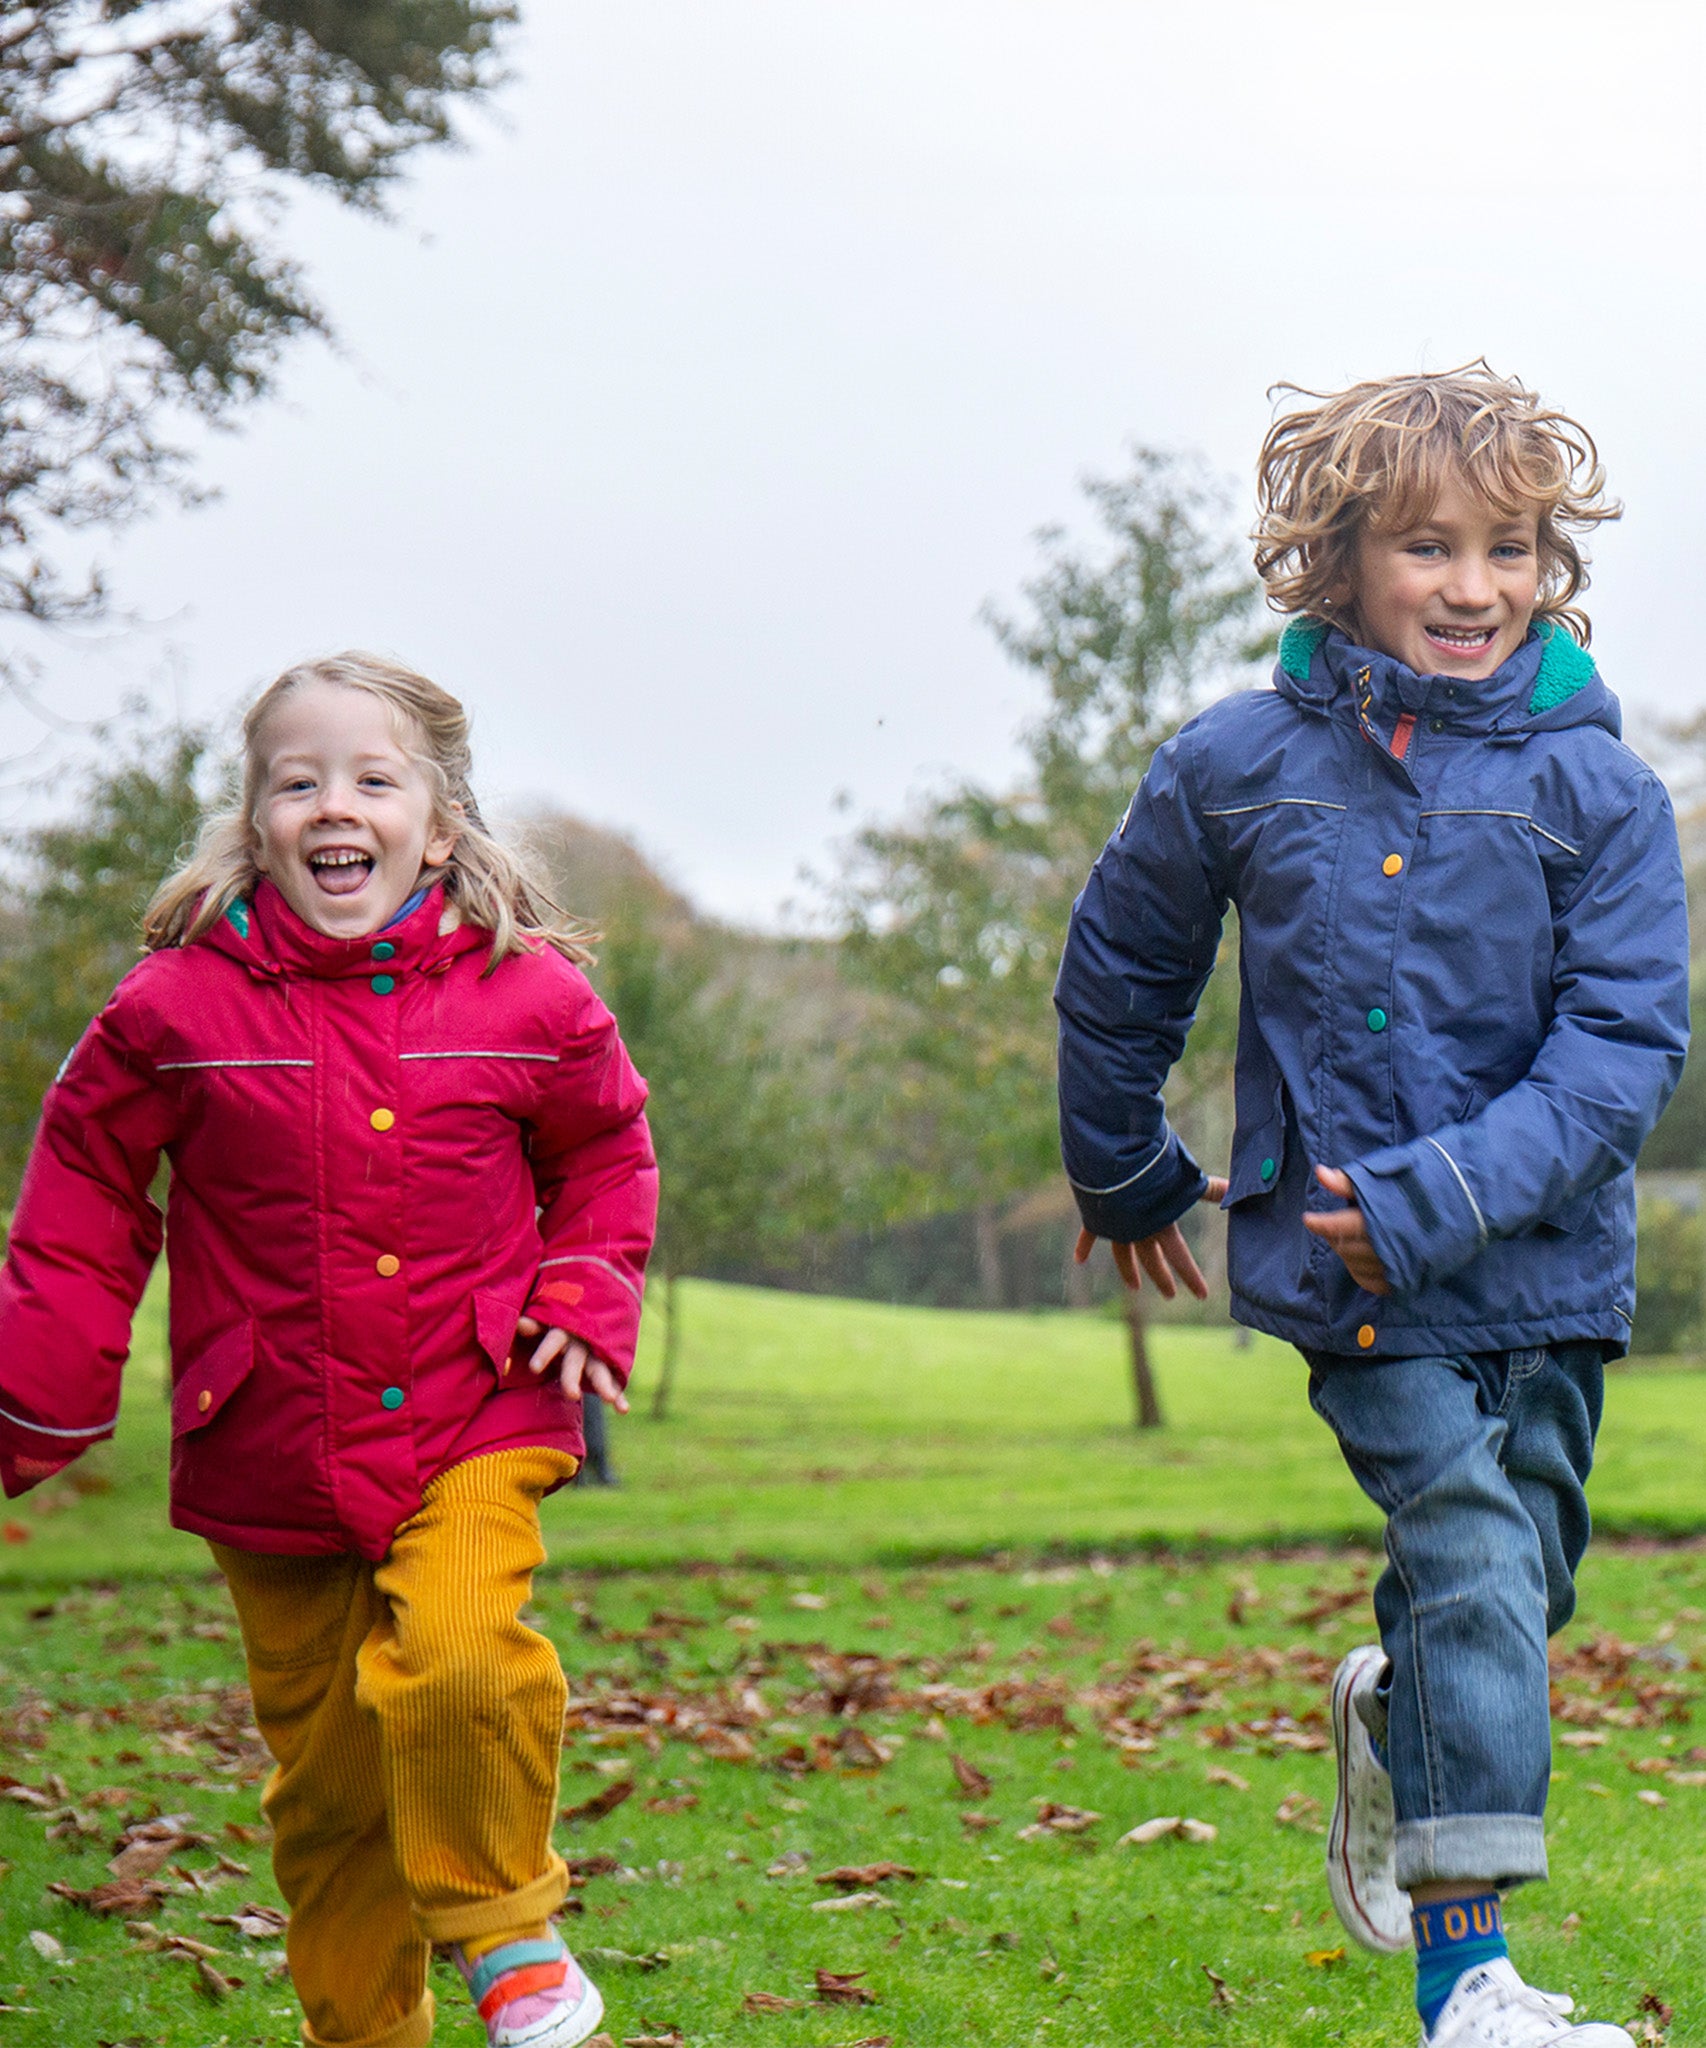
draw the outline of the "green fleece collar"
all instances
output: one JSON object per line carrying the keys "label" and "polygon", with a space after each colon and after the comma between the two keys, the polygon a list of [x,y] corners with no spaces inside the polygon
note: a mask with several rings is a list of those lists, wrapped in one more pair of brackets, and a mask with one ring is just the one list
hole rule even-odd
{"label": "green fleece collar", "polygon": [[[1537,620],[1534,630],[1544,649],[1528,706],[1529,715],[1536,716],[1554,709],[1595,679],[1595,665],[1587,650],[1553,619]],[[1298,682],[1308,679],[1316,650],[1331,629],[1326,622],[1305,616],[1292,619],[1283,630],[1278,659],[1283,671]]]}

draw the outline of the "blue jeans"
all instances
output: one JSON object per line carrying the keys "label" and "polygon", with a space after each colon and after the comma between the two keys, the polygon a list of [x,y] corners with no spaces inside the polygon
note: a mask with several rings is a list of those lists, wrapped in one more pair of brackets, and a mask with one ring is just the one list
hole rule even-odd
{"label": "blue jeans", "polygon": [[1375,1608],[1387,1660],[1386,1725],[1370,1730],[1384,1746],[1395,1794],[1397,1883],[1483,1879],[1505,1886],[1547,1875],[1543,1821],[1551,1759],[1547,1640],[1575,1611],[1574,1577],[1591,1529],[1584,1491],[1603,1399],[1603,1360],[1598,1341],[1498,1353],[1371,1360],[1309,1352],[1311,1404],[1334,1431],[1351,1473],[1386,1516],[1387,1567],[1375,1588]]}

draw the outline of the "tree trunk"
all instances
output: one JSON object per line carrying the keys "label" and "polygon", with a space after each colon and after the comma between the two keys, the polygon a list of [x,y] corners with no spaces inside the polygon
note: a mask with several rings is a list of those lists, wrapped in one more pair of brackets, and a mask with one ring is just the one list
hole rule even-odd
{"label": "tree trunk", "polygon": [[665,1421],[676,1375],[679,1352],[681,1323],[676,1274],[666,1268],[664,1274],[664,1339],[661,1365],[651,1404],[651,1418],[655,1421]]}
{"label": "tree trunk", "polygon": [[1125,1312],[1130,1343],[1133,1382],[1136,1405],[1136,1427],[1140,1430],[1163,1427],[1163,1418],[1147,1348],[1145,1320],[1140,1293],[1128,1288],[1125,1292]]}
{"label": "tree trunk", "polygon": [[986,1202],[977,1208],[974,1215],[975,1247],[980,1290],[987,1307],[998,1309],[1005,1306],[1005,1293],[999,1239],[999,1212],[996,1204]]}

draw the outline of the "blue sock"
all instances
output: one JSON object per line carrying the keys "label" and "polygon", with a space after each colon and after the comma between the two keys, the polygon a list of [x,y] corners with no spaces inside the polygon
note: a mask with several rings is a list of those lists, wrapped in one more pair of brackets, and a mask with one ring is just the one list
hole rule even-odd
{"label": "blue sock", "polygon": [[1417,1962],[1416,2004],[1425,2030],[1430,2031],[1461,1977],[1471,1969],[1508,1955],[1498,1893],[1490,1893],[1413,1908],[1412,1916]]}

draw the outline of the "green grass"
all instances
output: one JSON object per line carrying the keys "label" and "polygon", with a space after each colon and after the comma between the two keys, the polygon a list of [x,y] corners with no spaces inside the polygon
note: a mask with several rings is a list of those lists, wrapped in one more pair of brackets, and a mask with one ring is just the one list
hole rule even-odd
{"label": "green grass", "polygon": [[[908,1309],[690,1282],[683,1289],[687,1338],[674,1414],[660,1425],[645,1413],[659,1331],[649,1322],[636,1381],[636,1413],[614,1428],[620,1490],[571,1489],[546,1504],[551,1553],[559,1564],[659,1568],[691,1561],[886,1564],[1001,1552],[1121,1550],[1157,1543],[1370,1539],[1379,1525],[1306,1402],[1304,1368],[1291,1348],[1260,1338],[1238,1351],[1228,1331],[1178,1325],[1157,1327],[1152,1340],[1169,1427],[1141,1435],[1132,1430],[1124,1330],[1098,1315],[1002,1315]],[[16,1540],[0,1546],[0,1584],[202,1569],[204,1547],[166,1527],[161,1302],[152,1295],[141,1324],[118,1441],[6,1511]],[[1592,1498],[1601,1530],[1676,1534],[1706,1529],[1699,1473],[1706,1460],[1706,1374],[1671,1364],[1613,1375]]]}
{"label": "green grass", "polygon": [[[577,1700],[563,1775],[565,1804],[626,1778],[636,1792],[605,1819],[558,1829],[565,1854],[610,1853],[622,1868],[585,1884],[566,1929],[605,1987],[614,2041],[679,2026],[689,2048],[814,2048],[878,2038],[903,2048],[1056,2043],[1095,2048],[1204,2043],[1226,2048],[1384,2048],[1413,2040],[1408,1964],[1341,1950],[1318,1869],[1332,1760],[1316,1748],[1326,1669],[1369,1630],[1369,1554],[1337,1549],[1312,1556],[843,1570],[540,1574],[533,1618],[559,1642]],[[0,1730],[7,1772],[50,1803],[1,1802],[0,2044],[206,2048],[292,2041],[296,2022],[275,1939],[250,1940],[203,1917],[275,1900],[264,1855],[228,1830],[254,1826],[261,1757],[245,1722],[239,1658],[222,1589],[205,1575],[40,1594],[0,1588]],[[1551,1825],[1554,1881],[1515,1894],[1508,1913],[1517,1960],[1534,1980],[1575,1993],[1592,2016],[1643,2027],[1642,1997],[1676,2009],[1671,2048],[1706,2040],[1706,1965],[1697,1936],[1706,1893],[1706,1786],[1692,1786],[1706,1555],[1649,1549],[1595,1552],[1583,1576],[1583,1617],[1560,1641],[1567,1732],[1602,1738],[1594,1747],[1559,1746]],[[240,1986],[216,2001],[186,1961],[46,1891],[97,1885],[121,1824],[148,1812],[187,1813],[215,1845],[184,1852],[150,1924],[215,1945],[214,1969]],[[852,1911],[814,1911],[828,1868],[885,1859],[921,1873],[872,1885],[886,1903]],[[738,1700],[752,1754],[737,1762],[672,1727],[691,1708],[725,1719]],[[1219,1830],[1211,1843],[1117,1847],[1129,1826],[1157,1815],[1189,1815]],[[891,1690],[851,1721],[827,1710],[852,1653]],[[1043,1799],[1101,1813],[1084,1834],[1021,1840]],[[440,2044],[477,2048],[482,2032],[442,1968]],[[827,2008],[813,2000],[815,1970],[859,1974],[875,2005]],[[992,1780],[976,1800],[959,1795],[948,1757],[958,1752]],[[850,1725],[893,1753],[885,1765],[832,1746]],[[648,1736],[610,1703],[638,1696],[656,1711]],[[742,2010],[752,1992],[803,2001],[777,2014]],[[1603,1639],[1610,1630],[1645,1652],[1633,1662]],[[252,1867],[219,1877],[215,1847]],[[1236,2002],[1217,2008],[1206,1966]],[[967,1828],[970,1807],[999,1824]]]}

